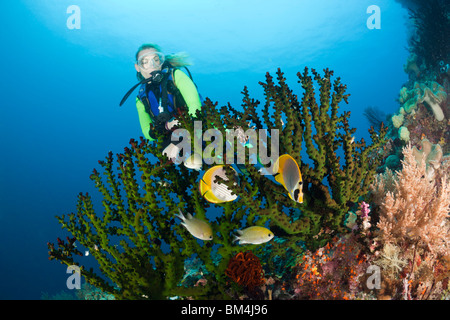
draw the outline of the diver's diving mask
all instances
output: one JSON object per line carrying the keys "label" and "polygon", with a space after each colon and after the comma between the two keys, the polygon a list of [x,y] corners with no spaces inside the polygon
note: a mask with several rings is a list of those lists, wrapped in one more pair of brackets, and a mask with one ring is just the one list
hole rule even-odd
{"label": "diver's diving mask", "polygon": [[150,70],[159,69],[162,65],[164,62],[165,58],[163,54],[159,52],[150,52],[143,55],[139,58],[137,62],[138,66],[144,70]]}

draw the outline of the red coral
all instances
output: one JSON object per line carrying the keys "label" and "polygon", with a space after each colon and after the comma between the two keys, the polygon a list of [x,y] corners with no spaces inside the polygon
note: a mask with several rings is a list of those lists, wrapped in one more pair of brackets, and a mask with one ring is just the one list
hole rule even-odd
{"label": "red coral", "polygon": [[244,286],[248,288],[253,288],[262,285],[264,282],[263,274],[264,272],[260,262],[259,258],[249,251],[245,252],[241,252],[236,255],[230,259],[228,266],[225,272],[225,274],[238,284]]}
{"label": "red coral", "polygon": [[355,299],[356,295],[364,284],[363,278],[369,264],[366,256],[363,252],[362,247],[355,236],[343,238],[334,238],[332,242],[314,252],[306,251],[301,262],[294,269],[297,273],[295,276],[295,281],[293,285],[295,294],[300,299],[324,299],[328,300],[337,299]]}

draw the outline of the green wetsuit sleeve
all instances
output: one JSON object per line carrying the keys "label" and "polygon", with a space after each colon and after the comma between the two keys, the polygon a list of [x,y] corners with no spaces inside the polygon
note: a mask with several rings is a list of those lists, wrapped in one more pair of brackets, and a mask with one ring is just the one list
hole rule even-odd
{"label": "green wetsuit sleeve", "polygon": [[174,81],[177,88],[178,88],[184,99],[188,108],[188,112],[191,116],[195,116],[196,111],[201,109],[201,103],[199,95],[196,87],[188,75],[187,75],[182,71],[177,69],[174,73]]}
{"label": "green wetsuit sleeve", "polygon": [[150,115],[145,111],[145,107],[143,103],[137,98],[136,99],[136,105],[138,113],[140,125],[143,133],[146,139],[153,141],[154,139],[150,137],[149,133],[151,120]]}

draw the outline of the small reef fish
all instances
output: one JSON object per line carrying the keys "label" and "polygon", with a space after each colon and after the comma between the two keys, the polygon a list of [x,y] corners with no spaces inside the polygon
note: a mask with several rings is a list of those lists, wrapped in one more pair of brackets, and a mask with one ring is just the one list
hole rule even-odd
{"label": "small reef fish", "polygon": [[239,235],[234,238],[233,242],[239,241],[239,244],[261,244],[270,241],[274,236],[273,232],[268,229],[264,227],[257,226],[253,226],[245,229],[236,231]]}
{"label": "small reef fish", "polygon": [[[225,184],[218,182],[214,182],[217,176],[218,176],[225,180],[228,180],[228,177],[226,176],[225,167],[224,165],[217,165],[207,170],[200,181],[199,186],[200,192],[204,198],[208,201],[212,203],[221,203],[233,201],[237,198],[236,194],[232,195],[231,192],[232,192]],[[237,176],[237,172],[232,168],[235,172]]]}
{"label": "small reef fish", "polygon": [[191,155],[185,160],[184,164],[187,168],[199,171],[201,169],[202,165],[202,160],[201,156],[195,153]]}
{"label": "small reef fish", "polygon": [[196,238],[203,240],[213,240],[213,234],[211,226],[206,222],[202,220],[198,219],[194,217],[188,213],[186,218],[182,213],[180,209],[179,210],[180,215],[175,215],[182,220],[182,225],[187,229],[190,234]]}
{"label": "small reef fish", "polygon": [[157,184],[161,186],[166,187],[170,185],[170,183],[168,182],[164,182],[166,181],[162,182],[164,181],[156,181]]}
{"label": "small reef fish", "polygon": [[303,203],[302,180],[302,176],[298,165],[296,161],[289,154],[284,154],[278,158],[274,166],[273,171],[275,175],[275,180],[284,186],[284,187],[288,192],[290,198],[295,201],[299,203]]}

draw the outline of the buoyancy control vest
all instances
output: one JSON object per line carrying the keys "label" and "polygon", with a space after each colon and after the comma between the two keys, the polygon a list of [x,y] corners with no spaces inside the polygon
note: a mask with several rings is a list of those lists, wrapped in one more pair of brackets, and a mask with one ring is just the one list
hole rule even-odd
{"label": "buoyancy control vest", "polygon": [[[180,92],[174,83],[173,73],[179,68],[176,68],[166,61],[163,65],[161,70],[159,70],[152,72],[151,77],[147,79],[143,79],[135,85],[125,94],[118,106],[122,106],[134,90],[138,87],[140,87],[138,98],[141,100],[145,107],[146,112],[150,115],[152,121],[162,112],[175,113],[181,108],[185,108],[186,104]],[[192,77],[188,69],[186,69],[192,81]]]}
{"label": "buoyancy control vest", "polygon": [[[139,87],[139,91],[137,97],[144,107],[145,112],[150,116],[150,129],[149,134],[151,138],[156,139],[152,131],[157,131],[168,134],[165,129],[165,123],[169,121],[188,109],[184,98],[180,91],[175,84],[174,77],[175,71],[179,69],[173,66],[166,61],[163,65],[161,70],[154,71],[149,79],[143,79],[129,90],[121,100],[120,105],[121,107],[134,90]],[[192,76],[188,68],[184,67],[195,86]]]}

